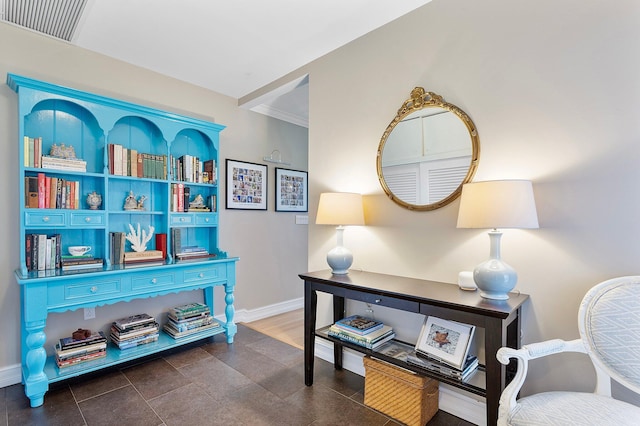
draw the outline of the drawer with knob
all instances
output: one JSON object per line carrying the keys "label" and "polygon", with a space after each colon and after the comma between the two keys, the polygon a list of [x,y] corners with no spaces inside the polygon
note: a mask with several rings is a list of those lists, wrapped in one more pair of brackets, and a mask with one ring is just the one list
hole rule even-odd
{"label": "drawer with knob", "polygon": [[191,284],[195,282],[209,282],[222,281],[226,280],[226,269],[225,265],[217,265],[213,267],[210,264],[206,267],[194,267],[184,270],[184,282]]}
{"label": "drawer with knob", "polygon": [[151,274],[146,274],[142,276],[136,277],[132,279],[132,290],[151,289],[161,289],[168,286],[173,286],[176,281],[174,273],[153,273]]}

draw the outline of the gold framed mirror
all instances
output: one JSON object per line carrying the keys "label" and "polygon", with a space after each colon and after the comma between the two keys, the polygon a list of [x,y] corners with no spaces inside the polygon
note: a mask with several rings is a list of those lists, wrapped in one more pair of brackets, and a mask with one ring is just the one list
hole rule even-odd
{"label": "gold framed mirror", "polygon": [[427,92],[421,87],[416,87],[411,92],[411,98],[404,102],[384,132],[377,151],[377,173],[381,186],[389,198],[399,205],[410,210],[427,211],[437,209],[450,203],[460,196],[463,184],[471,181],[477,168],[480,150],[478,133],[474,123],[466,113],[456,106],[445,101],[443,97],[431,92]]}

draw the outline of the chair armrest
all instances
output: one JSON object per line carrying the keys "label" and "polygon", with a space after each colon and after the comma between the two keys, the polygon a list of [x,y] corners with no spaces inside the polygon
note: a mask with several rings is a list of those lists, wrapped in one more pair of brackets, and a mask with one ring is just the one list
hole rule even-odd
{"label": "chair armrest", "polygon": [[511,382],[504,390],[500,398],[499,405],[499,425],[506,421],[510,412],[515,409],[517,396],[521,389],[526,377],[528,369],[528,361],[534,359],[562,352],[576,352],[587,353],[582,340],[578,339],[570,341],[566,341],[557,339],[525,345],[520,349],[515,349],[507,347],[503,347],[499,349],[496,355],[498,361],[505,365],[509,363],[511,358],[517,359],[517,368],[515,376]]}

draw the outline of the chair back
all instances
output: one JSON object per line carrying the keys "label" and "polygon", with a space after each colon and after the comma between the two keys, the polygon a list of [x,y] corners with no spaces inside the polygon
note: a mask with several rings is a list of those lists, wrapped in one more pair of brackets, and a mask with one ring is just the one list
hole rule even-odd
{"label": "chair back", "polygon": [[634,392],[640,393],[640,276],[628,276],[607,280],[593,287],[583,298],[578,314],[579,328],[581,337],[586,346],[593,363],[612,378]]}

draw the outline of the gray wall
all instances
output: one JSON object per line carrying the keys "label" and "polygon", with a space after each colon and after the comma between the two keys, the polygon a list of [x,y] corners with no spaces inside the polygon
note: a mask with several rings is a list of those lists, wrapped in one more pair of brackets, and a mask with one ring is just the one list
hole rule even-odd
{"label": "gray wall", "polygon": [[[400,208],[384,196],[376,174],[376,152],[381,135],[412,88],[419,85],[467,111],[479,130],[481,149],[480,161],[475,180],[517,178],[533,180],[541,229],[535,230],[506,230],[502,239],[502,257],[519,272],[518,290],[532,297],[524,309],[523,336],[524,343],[553,338],[577,339],[577,310],[585,291],[604,279],[638,273],[640,222],[640,130],[639,123],[640,107],[640,3],[634,0],[606,1],[436,0],[299,70],[310,74],[310,133],[311,219],[315,215],[319,193],[326,191],[353,191],[365,194],[367,226],[347,228],[343,239],[354,254],[354,267],[372,271],[456,283],[458,271],[469,270],[489,256],[489,240],[484,230],[455,229],[459,202],[431,212],[413,212]],[[595,380],[585,355],[561,356],[535,362],[523,394],[550,388],[591,390]],[[333,227],[309,225],[309,270],[326,269],[325,254],[336,243]],[[376,315],[391,322],[405,339],[416,339],[421,320],[378,309]],[[355,304],[350,309],[361,312],[365,308]]]}
{"label": "gray wall", "polygon": [[[306,129],[239,108],[237,100],[104,57],[47,37],[0,23],[0,97],[0,141],[3,151],[0,161],[0,178],[4,184],[0,206],[0,227],[4,230],[0,250],[0,331],[5,343],[0,348],[0,371],[17,367],[19,360],[19,290],[12,273],[18,267],[17,226],[18,205],[23,201],[18,192],[18,134],[17,95],[4,84],[6,73],[13,73],[220,123],[228,126],[221,134],[220,172],[224,180],[224,160],[228,158],[258,163],[275,149],[280,150],[285,160],[291,163],[290,169],[307,170],[307,153],[308,133]],[[224,210],[224,200],[219,200],[221,229],[220,234],[220,247],[232,256],[238,256],[235,301],[238,317],[260,315],[260,308],[302,298],[302,285],[296,273],[307,268],[307,226],[295,225],[295,213],[274,213],[274,164],[269,164],[268,211],[250,211]],[[52,340],[68,335],[79,326],[104,330],[114,318],[139,312],[158,315],[168,307],[182,301],[201,300],[201,293],[193,292],[96,308],[96,320],[83,321],[82,311],[51,315],[47,324],[48,350]],[[216,314],[224,314],[223,292],[216,294]],[[221,189],[221,199],[225,192]]]}

